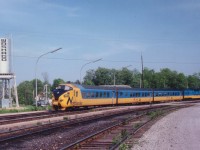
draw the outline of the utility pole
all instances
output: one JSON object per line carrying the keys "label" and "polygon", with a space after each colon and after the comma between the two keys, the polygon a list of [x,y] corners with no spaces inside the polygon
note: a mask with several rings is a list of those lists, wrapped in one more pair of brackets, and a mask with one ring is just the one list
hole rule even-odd
{"label": "utility pole", "polygon": [[141,52],[141,61],[142,69],[141,82],[141,88],[144,88],[144,75],[143,62],[143,57]]}

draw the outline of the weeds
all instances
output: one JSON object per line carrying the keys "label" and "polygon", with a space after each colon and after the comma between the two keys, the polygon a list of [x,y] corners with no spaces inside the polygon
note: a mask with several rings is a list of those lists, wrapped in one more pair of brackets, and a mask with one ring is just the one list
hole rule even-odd
{"label": "weeds", "polygon": [[42,122],[37,122],[36,125],[38,126],[42,125]]}
{"label": "weeds", "polygon": [[28,105],[29,106],[25,106],[20,108],[9,108],[5,109],[7,108],[0,109],[0,114],[11,113],[25,112],[32,111],[36,111],[47,110],[48,108],[48,111],[51,106],[43,107],[39,107]]}
{"label": "weeds", "polygon": [[64,115],[63,120],[68,120],[68,118],[69,117],[65,116]]}
{"label": "weeds", "polygon": [[119,150],[128,150],[129,149],[128,145],[127,145],[124,143],[119,146]]}
{"label": "weeds", "polygon": [[122,139],[126,137],[128,134],[127,130],[126,129],[122,129],[124,130],[121,130],[121,137]]}
{"label": "weeds", "polygon": [[122,139],[128,136],[128,133],[126,129],[121,130],[121,133],[119,134],[115,137],[114,137],[112,142],[113,144],[114,145],[122,141]]}
{"label": "weeds", "polygon": [[153,119],[157,117],[162,114],[164,113],[160,110],[156,110],[158,111],[147,112],[147,115],[150,116],[151,119]]}
{"label": "weeds", "polygon": [[138,123],[134,125],[133,128],[136,129],[140,127],[141,125],[141,123]]}

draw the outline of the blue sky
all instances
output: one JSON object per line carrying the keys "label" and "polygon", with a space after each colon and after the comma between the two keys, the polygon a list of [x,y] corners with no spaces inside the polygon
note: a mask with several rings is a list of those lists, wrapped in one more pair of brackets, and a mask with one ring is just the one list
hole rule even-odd
{"label": "blue sky", "polygon": [[35,66],[37,57],[49,51],[62,47],[62,50],[56,52],[45,56],[41,58],[38,64],[38,78],[43,80],[42,73],[47,73],[51,84],[53,79],[57,78],[61,78],[67,81],[75,81],[80,78],[80,69],[86,63],[101,58],[101,61],[85,66],[82,71],[83,77],[87,70],[102,67],[120,69],[125,66],[131,65],[130,70],[136,69],[141,70],[140,58],[142,52],[144,60],[144,66],[158,71],[162,68],[168,68],[189,75],[200,71],[200,1],[198,0],[102,0],[59,0],[55,1],[51,0],[0,0],[0,37],[12,37],[13,65],[13,70],[17,77],[17,83],[27,80],[31,80],[35,78]]}

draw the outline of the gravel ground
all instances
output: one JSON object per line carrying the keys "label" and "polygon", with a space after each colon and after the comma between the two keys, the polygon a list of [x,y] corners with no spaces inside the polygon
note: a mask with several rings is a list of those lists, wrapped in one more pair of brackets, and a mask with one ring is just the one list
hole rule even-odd
{"label": "gravel ground", "polygon": [[163,118],[150,128],[142,137],[139,141],[135,142],[134,146],[133,146],[132,150],[200,150],[200,104],[196,104],[195,106],[179,110],[168,115]]}

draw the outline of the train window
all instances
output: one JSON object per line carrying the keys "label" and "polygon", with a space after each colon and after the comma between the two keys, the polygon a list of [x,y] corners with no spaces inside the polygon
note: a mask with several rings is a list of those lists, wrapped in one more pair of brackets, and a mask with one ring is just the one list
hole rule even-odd
{"label": "train window", "polygon": [[123,94],[123,92],[120,92],[120,96],[124,95]]}
{"label": "train window", "polygon": [[125,94],[126,98],[128,95],[127,91]]}
{"label": "train window", "polygon": [[146,91],[145,96],[146,97],[148,97],[148,93]]}
{"label": "train window", "polygon": [[76,97],[78,97],[78,91],[76,91]]}
{"label": "train window", "polygon": [[130,97],[133,97],[133,93],[130,93]]}
{"label": "train window", "polygon": [[107,97],[109,98],[110,97],[110,93],[108,91],[107,93]]}
{"label": "train window", "polygon": [[100,97],[102,97],[102,92],[100,92]]}
{"label": "train window", "polygon": [[136,97],[140,97],[140,93],[136,93]]}
{"label": "train window", "polygon": [[86,93],[84,92],[82,92],[82,97],[85,98],[86,98]]}
{"label": "train window", "polygon": [[55,88],[57,89],[61,90],[59,89],[67,91],[72,90],[72,88],[68,86],[64,85],[60,85],[57,87]]}
{"label": "train window", "polygon": [[158,95],[158,93],[156,91],[154,95],[157,97]]}
{"label": "train window", "polygon": [[103,97],[106,97],[106,92],[104,92]]}
{"label": "train window", "polygon": [[96,93],[96,97],[99,97],[99,93],[97,91]]}
{"label": "train window", "polygon": [[136,93],[133,93],[133,97],[136,97]]}
{"label": "train window", "polygon": [[94,98],[95,94],[95,93],[92,92],[91,94],[91,98]]}
{"label": "train window", "polygon": [[145,95],[145,93],[142,93],[142,97],[146,96]]}
{"label": "train window", "polygon": [[92,93],[88,92],[86,97],[89,98],[90,98],[91,94]]}

